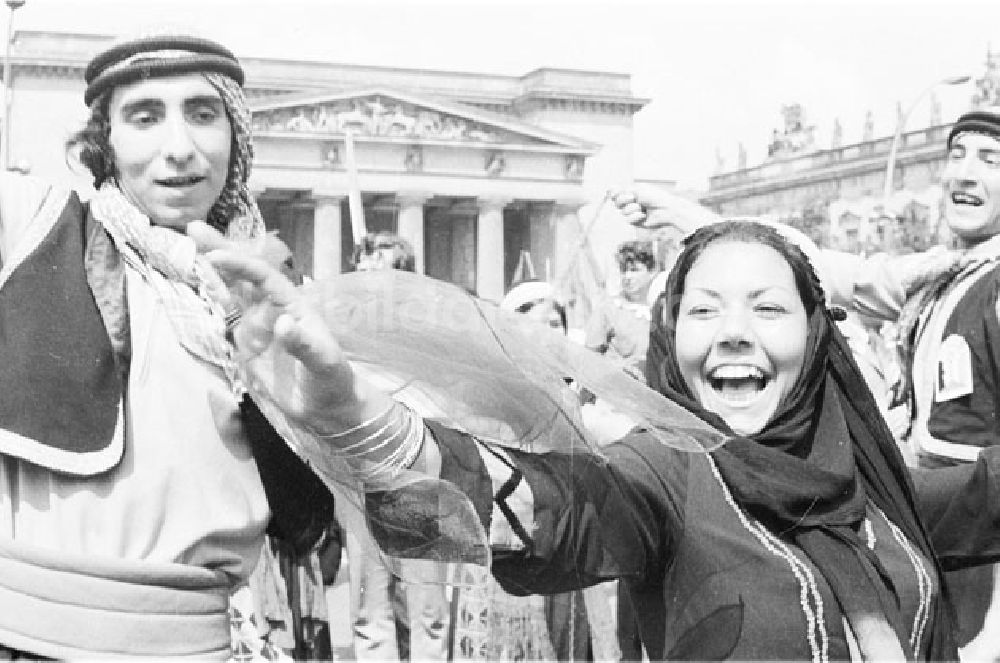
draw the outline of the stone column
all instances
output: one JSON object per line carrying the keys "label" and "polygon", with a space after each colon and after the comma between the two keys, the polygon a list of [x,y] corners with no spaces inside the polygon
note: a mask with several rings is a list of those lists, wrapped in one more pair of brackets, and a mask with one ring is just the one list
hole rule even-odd
{"label": "stone column", "polygon": [[341,213],[341,202],[344,196],[314,195],[315,204],[313,250],[313,278],[321,279],[341,273],[341,226],[342,222]]}
{"label": "stone column", "polygon": [[[582,233],[582,223],[579,218],[581,203],[557,202],[553,210],[554,229],[553,236],[553,280],[558,280],[565,272],[573,255],[577,252]],[[579,254],[577,259],[582,258],[582,254]]]}
{"label": "stone column", "polygon": [[503,210],[509,200],[505,199],[480,199],[477,227],[477,268],[476,289],[479,296],[485,299],[499,302],[505,294],[504,273]]}
{"label": "stone column", "polygon": [[425,250],[423,206],[426,201],[430,198],[432,194],[409,192],[399,192],[396,197],[400,207],[397,227],[399,235],[410,242],[413,248],[415,256],[415,268],[417,273],[425,274]]}

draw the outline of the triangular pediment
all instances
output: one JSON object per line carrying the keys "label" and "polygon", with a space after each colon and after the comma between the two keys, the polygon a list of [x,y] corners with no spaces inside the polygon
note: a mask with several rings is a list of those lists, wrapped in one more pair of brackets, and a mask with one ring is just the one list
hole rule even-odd
{"label": "triangular pediment", "polygon": [[258,134],[329,134],[342,135],[349,131],[354,135],[399,140],[484,144],[494,147],[508,145],[535,146],[578,154],[591,154],[598,146],[593,143],[458,103],[442,101],[395,90],[370,88],[348,92],[289,97],[256,101],[251,106],[254,132]]}

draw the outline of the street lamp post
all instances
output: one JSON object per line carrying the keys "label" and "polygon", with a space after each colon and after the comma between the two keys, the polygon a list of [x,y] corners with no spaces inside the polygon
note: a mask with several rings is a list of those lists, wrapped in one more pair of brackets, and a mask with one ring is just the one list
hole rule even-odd
{"label": "street lamp post", "polygon": [[10,10],[7,27],[4,65],[3,70],[4,94],[4,101],[5,111],[3,119],[3,128],[2,144],[0,148],[2,152],[2,166],[4,170],[9,170],[11,161],[10,138],[11,112],[13,95],[11,78],[12,76],[11,51],[13,36],[13,24],[14,12],[25,4],[26,0],[4,0]]}
{"label": "street lamp post", "polygon": [[958,76],[943,79],[935,82],[925,88],[914,100],[904,114],[899,117],[891,145],[886,167],[883,197],[883,214],[888,216],[888,205],[893,189],[894,173],[898,149],[903,130],[910,115],[922,99],[936,87],[940,85],[958,85],[970,81],[970,76]]}

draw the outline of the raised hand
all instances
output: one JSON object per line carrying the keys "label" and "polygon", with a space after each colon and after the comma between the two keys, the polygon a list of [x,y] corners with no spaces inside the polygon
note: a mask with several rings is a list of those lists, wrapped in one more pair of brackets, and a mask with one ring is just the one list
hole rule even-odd
{"label": "raised hand", "polygon": [[719,215],[693,201],[688,200],[662,187],[640,184],[629,188],[615,189],[610,192],[612,202],[628,223],[637,227],[651,230],[667,227],[677,228],[682,234],[687,235],[705,225],[724,220]]}
{"label": "raised hand", "polygon": [[208,258],[241,306],[243,315],[233,334],[239,359],[249,367],[250,378],[254,379],[254,363],[265,357],[272,363],[266,374],[268,395],[288,417],[322,436],[334,436],[372,418],[392,405],[392,400],[357,377],[326,324],[304,294],[279,270],[260,257],[241,255],[225,248],[208,253]]}

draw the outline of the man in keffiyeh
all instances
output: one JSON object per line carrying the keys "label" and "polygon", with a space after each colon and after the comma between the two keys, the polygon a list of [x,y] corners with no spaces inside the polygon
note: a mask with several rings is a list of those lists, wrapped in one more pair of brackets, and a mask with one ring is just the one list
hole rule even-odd
{"label": "man in keffiyeh", "polygon": [[0,409],[0,649],[30,657],[191,656],[225,659],[231,657],[229,595],[251,577],[267,531],[274,547],[304,558],[325,533],[333,518],[333,498],[324,486],[283,444],[243,392],[226,336],[237,314],[222,282],[201,251],[206,242],[264,255],[265,227],[247,184],[253,153],[242,66],[228,49],[212,41],[184,36],[157,36],[120,43],[96,55],[85,71],[89,121],[68,143],[69,150],[93,175],[97,193],[86,205],[73,193],[28,177],[0,174],[0,365],[5,393]]}

